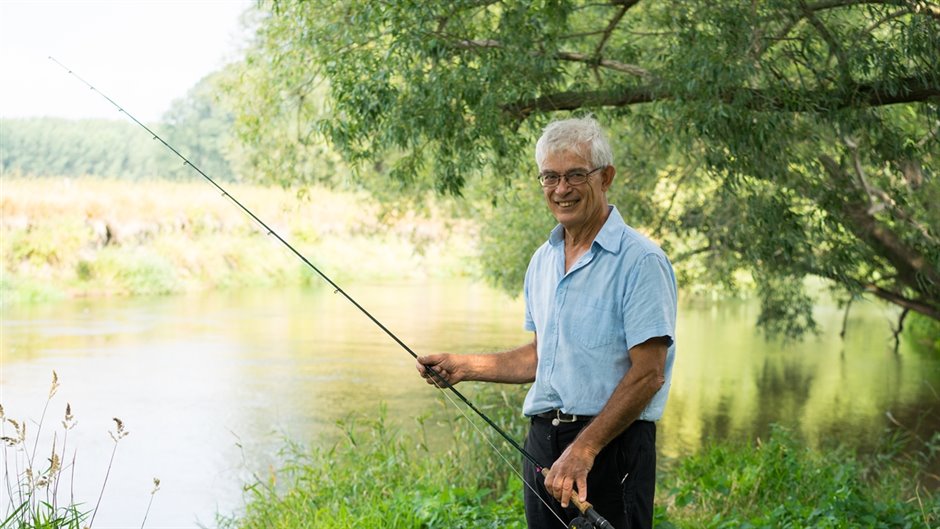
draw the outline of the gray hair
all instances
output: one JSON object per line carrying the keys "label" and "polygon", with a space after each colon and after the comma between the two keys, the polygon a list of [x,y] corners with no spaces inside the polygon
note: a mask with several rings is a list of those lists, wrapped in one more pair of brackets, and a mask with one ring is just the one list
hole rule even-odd
{"label": "gray hair", "polygon": [[574,118],[550,122],[545,128],[536,145],[535,158],[539,168],[550,153],[567,152],[572,152],[591,162],[595,167],[608,166],[613,163],[612,151],[606,135],[598,122],[591,116],[580,118]]}

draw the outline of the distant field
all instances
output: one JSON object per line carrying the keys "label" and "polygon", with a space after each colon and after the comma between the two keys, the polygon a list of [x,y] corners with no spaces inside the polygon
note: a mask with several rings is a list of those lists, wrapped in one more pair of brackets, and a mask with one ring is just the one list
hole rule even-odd
{"label": "distant field", "polygon": [[[87,178],[51,178],[35,179],[3,177],[0,193],[0,251],[3,303],[45,300],[64,296],[147,295],[247,286],[318,284],[319,280],[300,260],[206,182],[124,181]],[[312,188],[300,199],[296,190],[231,184],[227,190],[335,280],[460,276],[474,273],[475,239],[471,222],[447,218],[431,203],[426,216],[409,213],[384,212],[365,195]]]}

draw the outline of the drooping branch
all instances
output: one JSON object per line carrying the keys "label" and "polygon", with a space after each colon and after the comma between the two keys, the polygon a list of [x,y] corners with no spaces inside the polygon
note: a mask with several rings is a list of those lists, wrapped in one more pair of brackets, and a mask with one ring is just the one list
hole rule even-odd
{"label": "drooping branch", "polygon": [[906,306],[902,311],[898,319],[897,327],[893,330],[894,346],[894,351],[896,355],[899,351],[900,343],[900,336],[903,331],[904,326],[904,322],[906,318],[910,311]]}
{"label": "drooping branch", "polygon": [[761,47],[755,47],[751,57],[756,60],[777,42],[782,40],[802,21],[818,12],[845,7],[860,5],[873,5],[896,6],[904,8],[900,13],[921,13],[936,19],[940,19],[940,7],[924,1],[906,0],[828,0],[805,5],[792,16],[787,18],[786,22],[780,30]]}
{"label": "drooping branch", "polygon": [[[783,99],[777,92],[764,89],[738,88],[728,90],[718,95],[718,100],[728,103],[745,98],[750,102],[745,105],[750,110],[765,111],[814,112],[840,109],[862,105],[877,106],[936,100],[940,99],[940,85],[924,74],[900,79],[890,88],[883,83],[858,83],[840,88],[792,91]],[[651,85],[645,85],[620,90],[598,91],[572,91],[550,94],[505,105],[503,109],[508,113],[523,119],[536,112],[565,111],[588,107],[620,107],[656,101],[670,100],[676,97],[672,93]]]}
{"label": "drooping branch", "polygon": [[649,78],[651,75],[649,71],[641,67],[634,65],[597,57],[593,58],[581,53],[560,51],[555,54],[556,59],[567,61],[586,63],[644,78]]}
{"label": "drooping branch", "polygon": [[931,318],[940,321],[940,307],[934,306],[921,301],[908,298],[899,294],[876,285],[866,285],[865,291],[893,304],[913,310]]}
{"label": "drooping branch", "polygon": [[[877,220],[870,212],[866,201],[860,197],[860,193],[851,193],[838,204],[847,227],[861,239],[873,247],[893,265],[898,273],[898,278],[901,282],[914,290],[923,294],[929,294],[930,290],[936,291],[940,286],[940,276],[928,259],[906,244],[890,229]],[[833,180],[848,190],[857,189],[852,179],[830,156],[822,155],[818,159]],[[933,289],[926,288],[917,276],[921,276],[933,285]]]}
{"label": "drooping branch", "polygon": [[594,56],[595,58],[600,59],[604,47],[615,29],[620,22],[627,11],[639,2],[639,0],[624,1],[620,9],[610,21],[604,31],[603,35],[595,49]]}
{"label": "drooping branch", "polygon": [[[584,63],[605,68],[643,78],[647,78],[651,75],[649,71],[639,66],[576,52],[559,51],[552,54],[553,58],[559,60]],[[482,49],[489,48],[503,48],[503,44],[499,41],[491,39],[463,39],[452,42],[459,48],[468,49],[478,48]],[[536,56],[543,54],[540,52],[531,52]]]}

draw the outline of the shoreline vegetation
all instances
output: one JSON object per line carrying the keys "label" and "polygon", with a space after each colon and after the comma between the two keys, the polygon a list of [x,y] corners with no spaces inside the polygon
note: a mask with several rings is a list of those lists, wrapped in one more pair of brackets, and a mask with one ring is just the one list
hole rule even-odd
{"label": "shoreline vegetation", "polygon": [[[21,178],[4,176],[0,196],[0,252],[3,264],[0,290],[3,305],[47,301],[69,297],[172,294],[217,289],[319,284],[320,278],[222,194],[203,181],[113,180],[98,178]],[[315,187],[299,191],[242,184],[225,184],[227,190],[331,278],[369,280],[467,276],[479,273],[473,268],[474,230],[471,221],[444,217],[441,209],[429,203],[425,215],[379,206],[364,193],[340,192]]]}
{"label": "shoreline vegetation", "polygon": [[[388,527],[403,528],[524,528],[523,484],[503,459],[519,468],[519,457],[497,439],[491,440],[504,455],[497,454],[473,427],[455,413],[447,429],[453,437],[430,449],[423,419],[411,434],[390,427],[381,411],[366,418],[337,425],[344,435],[333,447],[312,449],[289,443],[284,450],[282,467],[245,486],[245,511],[217,519],[220,529]],[[654,524],[661,529],[817,527],[821,528],[931,528],[940,523],[940,493],[924,484],[937,478],[924,470],[940,449],[940,432],[929,439],[918,439],[900,428],[885,432],[882,446],[873,454],[859,454],[841,446],[807,449],[791,431],[776,427],[768,438],[744,442],[715,443],[684,459],[660,461]],[[518,388],[482,390],[476,397],[516,439],[524,438],[525,422],[517,413],[523,394]]]}

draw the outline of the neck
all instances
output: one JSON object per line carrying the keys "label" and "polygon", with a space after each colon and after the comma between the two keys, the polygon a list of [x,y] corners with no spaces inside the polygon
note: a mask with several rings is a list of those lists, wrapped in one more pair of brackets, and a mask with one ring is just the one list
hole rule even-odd
{"label": "neck", "polygon": [[581,224],[574,226],[564,226],[565,230],[565,246],[572,249],[581,248],[586,248],[590,246],[609,216],[610,212],[609,206],[605,205],[602,214],[592,218]]}

